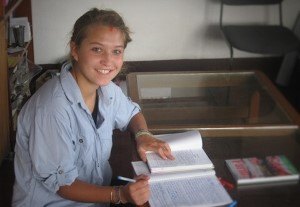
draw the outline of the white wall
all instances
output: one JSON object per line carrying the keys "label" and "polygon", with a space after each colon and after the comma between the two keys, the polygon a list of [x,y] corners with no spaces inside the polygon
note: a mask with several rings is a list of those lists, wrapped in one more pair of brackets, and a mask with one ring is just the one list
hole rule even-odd
{"label": "white wall", "polygon": [[[33,32],[35,62],[39,64],[45,64],[56,63],[64,57],[68,55],[68,43],[73,25],[78,17],[89,9],[93,7],[113,9],[120,13],[133,33],[132,36],[133,41],[127,46],[125,59],[134,61],[139,60],[193,59],[214,58],[229,58],[229,50],[221,34],[218,26],[219,20],[220,5],[219,0],[32,0]],[[254,21],[261,19],[269,23],[274,23],[278,19],[276,6],[263,8],[249,7],[245,9],[240,8],[236,13],[228,7],[224,9],[225,15],[225,22]],[[284,24],[291,29],[300,10],[300,0],[285,0],[283,4]],[[236,51],[234,56],[243,57],[250,57],[255,55],[252,54]],[[249,16],[255,12],[256,18],[250,20]]]}

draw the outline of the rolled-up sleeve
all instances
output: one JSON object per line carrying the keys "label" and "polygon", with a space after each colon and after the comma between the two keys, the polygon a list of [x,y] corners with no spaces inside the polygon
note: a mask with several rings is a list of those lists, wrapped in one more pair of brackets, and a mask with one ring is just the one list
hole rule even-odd
{"label": "rolled-up sleeve", "polygon": [[33,171],[35,178],[41,182],[46,188],[53,192],[56,192],[60,186],[69,185],[78,177],[78,171],[75,165],[75,153],[72,138],[72,130],[70,126],[70,120],[68,120],[68,113],[62,110],[54,109],[50,111],[45,109],[40,109],[37,113],[31,129],[31,135],[29,143],[29,149],[32,162]]}

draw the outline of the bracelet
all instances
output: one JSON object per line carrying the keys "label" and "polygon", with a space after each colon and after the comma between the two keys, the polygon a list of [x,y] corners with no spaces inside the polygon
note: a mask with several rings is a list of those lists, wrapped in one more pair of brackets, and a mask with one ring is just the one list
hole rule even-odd
{"label": "bracelet", "polygon": [[123,186],[120,186],[119,189],[119,193],[120,203],[124,204],[127,202],[122,200],[121,191],[123,191]]}
{"label": "bracelet", "polygon": [[113,197],[114,187],[112,187],[112,189],[110,193],[110,203],[113,203]]}
{"label": "bracelet", "polygon": [[153,134],[147,130],[143,129],[139,130],[135,135],[135,139],[136,139],[140,136],[144,135],[153,136]]}
{"label": "bracelet", "polygon": [[120,204],[121,203],[120,192],[120,188],[121,187],[117,186],[115,188],[115,198],[116,196],[115,204]]}
{"label": "bracelet", "polygon": [[119,204],[121,203],[120,192],[120,187],[118,186],[113,186],[113,188],[110,194],[110,202],[114,204]]}

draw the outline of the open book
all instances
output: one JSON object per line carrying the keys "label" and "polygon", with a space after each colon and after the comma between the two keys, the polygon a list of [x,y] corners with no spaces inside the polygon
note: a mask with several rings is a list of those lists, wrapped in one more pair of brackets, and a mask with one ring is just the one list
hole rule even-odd
{"label": "open book", "polygon": [[226,164],[238,184],[242,185],[247,184],[269,183],[293,181],[298,182],[299,178],[299,173],[297,170],[287,158],[286,156],[282,155],[276,155],[274,156],[269,156],[262,158],[253,157],[247,158],[226,160]]}
{"label": "open book", "polygon": [[183,171],[197,169],[212,169],[214,168],[213,164],[204,151],[202,147],[202,139],[200,133],[197,131],[187,131],[187,132],[172,134],[166,134],[154,136],[157,138],[166,141],[169,145],[172,151],[172,153],[175,158],[174,160],[165,160],[160,157],[157,153],[153,152],[147,152],[146,157],[147,155],[147,162],[151,173],[165,172],[178,171]]}
{"label": "open book", "polygon": [[[202,148],[202,140],[199,131],[189,131],[184,133],[169,134],[158,136],[157,137],[168,142],[176,159],[180,159],[175,162],[172,160],[164,160],[152,153],[147,154],[148,164],[141,161],[131,163],[137,175],[143,174],[150,175],[150,181],[149,179],[151,195],[149,202],[150,206],[155,207],[162,207],[199,206],[220,206],[229,204],[233,201],[219,181],[215,174],[212,163]],[[167,162],[174,163],[173,166]],[[150,171],[150,166],[152,166],[152,170]]]}

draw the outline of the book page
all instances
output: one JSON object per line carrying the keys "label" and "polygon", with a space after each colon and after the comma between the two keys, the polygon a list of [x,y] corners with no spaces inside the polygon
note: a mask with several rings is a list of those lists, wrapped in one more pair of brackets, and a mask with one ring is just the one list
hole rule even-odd
{"label": "book page", "polygon": [[155,137],[162,140],[167,142],[169,145],[172,151],[177,151],[189,149],[201,149],[202,147],[202,138],[199,132],[200,131],[193,130],[195,131],[189,131],[181,133],[167,134],[155,135]]}
{"label": "book page", "polygon": [[164,207],[191,206],[216,206],[230,204],[232,200],[226,191],[223,187],[218,180],[216,176],[204,176],[200,177],[189,178],[173,181],[172,180],[168,181],[155,182],[150,184],[151,197],[149,201],[151,207]]}
{"label": "book page", "polygon": [[202,148],[201,149],[191,150],[186,150],[176,151],[172,152],[172,153],[175,158],[174,160],[165,160],[161,158],[158,154],[151,152],[152,153],[147,153],[147,160],[151,173],[160,172],[164,172],[177,171],[195,169],[204,169],[208,168],[212,169],[213,165],[211,161],[206,154]]}
{"label": "book page", "polygon": [[170,172],[165,174],[155,173],[150,174],[147,164],[142,161],[135,161],[137,162],[132,162],[132,164],[134,171],[137,174],[135,175],[140,175],[142,174],[150,176],[150,180],[149,181],[150,183],[163,181],[170,180],[176,180],[188,178],[204,176],[211,175],[215,175],[215,171],[210,169],[211,170],[206,169],[202,170],[192,170],[180,172]]}
{"label": "book page", "polygon": [[136,175],[140,175],[142,174],[146,175],[150,175],[150,172],[148,167],[146,163],[142,161],[133,161],[135,162],[131,162],[133,168]]}

